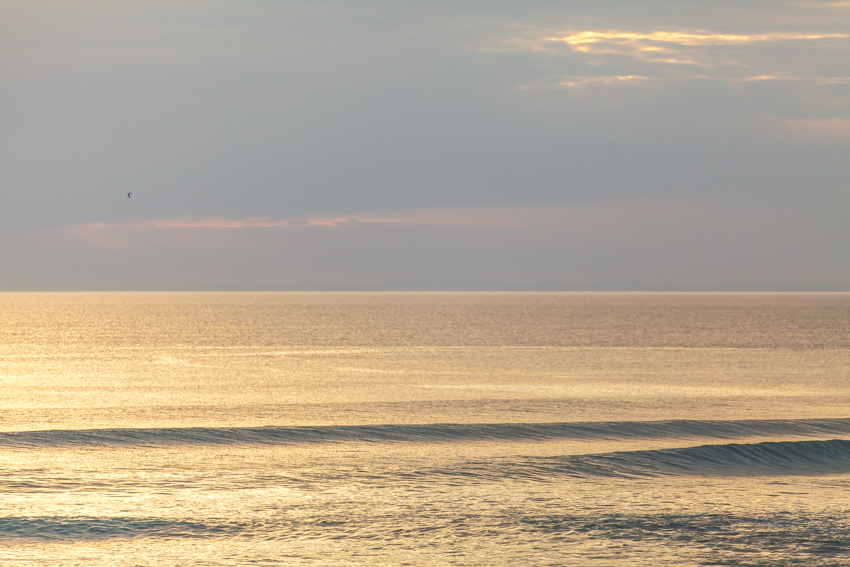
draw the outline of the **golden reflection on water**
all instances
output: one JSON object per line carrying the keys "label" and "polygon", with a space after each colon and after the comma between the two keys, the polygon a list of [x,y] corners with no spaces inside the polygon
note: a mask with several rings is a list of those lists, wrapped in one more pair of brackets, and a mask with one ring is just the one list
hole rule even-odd
{"label": "golden reflection on water", "polygon": [[[0,294],[0,431],[13,435],[0,438],[0,553],[14,563],[94,565],[309,564],[556,564],[642,565],[716,563],[833,565],[850,546],[850,446],[844,441],[850,434],[850,294],[139,294]],[[614,436],[510,430],[510,425],[571,423],[625,422]],[[640,423],[674,420],[658,434],[640,433]],[[282,428],[249,443],[253,427]],[[392,429],[406,424],[450,424],[432,429]],[[734,423],[730,430],[711,429],[717,420]],[[753,430],[746,420],[769,420]],[[101,429],[95,442],[83,430]],[[484,433],[473,424],[494,424]]]}

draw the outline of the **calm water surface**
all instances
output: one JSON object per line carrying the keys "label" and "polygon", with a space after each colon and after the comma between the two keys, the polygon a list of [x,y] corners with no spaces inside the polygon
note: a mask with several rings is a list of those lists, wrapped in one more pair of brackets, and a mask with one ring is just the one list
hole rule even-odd
{"label": "calm water surface", "polygon": [[42,565],[850,565],[850,294],[707,294],[241,293],[11,294],[0,294],[0,563]]}

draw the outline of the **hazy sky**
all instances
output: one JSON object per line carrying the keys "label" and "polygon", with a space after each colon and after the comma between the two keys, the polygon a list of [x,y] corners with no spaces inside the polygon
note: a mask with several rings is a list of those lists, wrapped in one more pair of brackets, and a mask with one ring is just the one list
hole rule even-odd
{"label": "hazy sky", "polygon": [[466,289],[700,288],[850,289],[850,2],[644,1],[499,2],[77,1],[0,0],[0,290],[155,289]]}

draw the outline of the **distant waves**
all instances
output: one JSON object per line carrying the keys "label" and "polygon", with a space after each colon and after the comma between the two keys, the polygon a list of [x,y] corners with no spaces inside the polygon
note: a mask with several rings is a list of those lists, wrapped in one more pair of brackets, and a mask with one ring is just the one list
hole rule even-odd
{"label": "distant waves", "polygon": [[[616,538],[623,541],[641,543],[710,545],[717,552],[728,554],[759,549],[785,549],[792,544],[796,552],[827,559],[846,554],[850,547],[847,539],[850,529],[846,515],[822,516],[803,519],[790,514],[756,515],[698,513],[640,513],[626,514],[604,511],[582,514],[568,512],[537,514],[524,510],[506,511],[491,517],[467,513],[465,527],[467,534],[480,537],[491,536],[493,523],[511,526],[510,533],[516,537],[525,534],[566,538],[567,542],[587,536],[597,539]],[[0,518],[0,543],[37,543],[121,540],[141,538],[169,540],[175,544],[186,539],[207,540],[221,538],[231,542],[232,538],[295,541],[305,537],[327,539],[329,522],[326,516],[278,517],[273,521],[236,521],[220,518],[199,520],[153,517],[103,517],[81,516],[22,517],[16,516]],[[400,536],[410,535],[404,528],[389,529],[384,522],[370,518],[333,516],[334,535],[361,538],[398,546]],[[730,561],[721,564],[741,564]]]}
{"label": "distant waves", "polygon": [[30,449],[52,447],[116,447],[188,445],[237,445],[250,444],[275,445],[366,442],[371,443],[425,443],[499,441],[595,440],[677,439],[711,438],[732,440],[747,437],[805,436],[819,438],[850,435],[850,419],[804,419],[800,420],[762,420],[706,421],[685,420],[634,422],[539,423],[386,425],[267,427],[245,428],[131,428],[76,430],[53,430],[0,433],[0,448]]}
{"label": "distant waves", "polygon": [[[562,477],[585,478],[613,477],[617,478],[707,475],[850,474],[850,440],[823,438],[850,435],[850,419],[823,419],[817,420],[687,421],[523,424],[461,424],[227,428],[61,430],[0,433],[0,448],[15,450],[37,450],[45,448],[91,449],[184,446],[261,445],[293,445],[343,443],[453,443],[489,441],[537,442],[551,440],[727,439],[732,440],[762,436],[771,440],[757,443],[708,444],[683,448],[651,449],[546,457],[521,456],[482,461],[466,460],[449,466],[370,474],[368,478],[414,482],[439,478],[447,482],[486,482],[512,479],[544,482]],[[781,440],[783,436],[811,437],[813,440]],[[357,472],[350,471],[342,476],[357,476]],[[352,481],[369,481],[365,478],[348,478]]]}
{"label": "distant waves", "polygon": [[232,536],[244,533],[250,527],[243,523],[225,522],[215,523],[182,519],[174,519],[139,517],[28,517],[10,516],[0,518],[0,540],[35,540],[58,541],[127,539],[140,537],[153,538],[202,538]]}

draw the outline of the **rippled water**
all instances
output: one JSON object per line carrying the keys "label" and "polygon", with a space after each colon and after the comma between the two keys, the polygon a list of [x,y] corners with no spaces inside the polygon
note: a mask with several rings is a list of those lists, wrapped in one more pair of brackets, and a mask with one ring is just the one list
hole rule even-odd
{"label": "rippled water", "polygon": [[36,565],[398,565],[849,565],[850,557],[850,294],[138,294],[0,294],[0,562]]}

